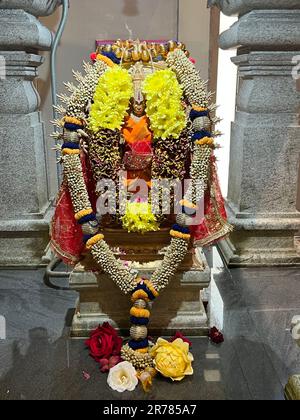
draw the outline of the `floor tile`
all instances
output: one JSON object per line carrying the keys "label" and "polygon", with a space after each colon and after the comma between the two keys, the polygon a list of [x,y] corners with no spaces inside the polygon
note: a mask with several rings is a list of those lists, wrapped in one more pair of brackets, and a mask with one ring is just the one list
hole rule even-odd
{"label": "floor tile", "polygon": [[300,311],[286,311],[271,310],[267,311],[251,311],[250,314],[261,337],[261,341],[266,345],[265,348],[270,358],[280,380],[284,387],[290,375],[299,374],[300,370],[300,349],[295,344],[292,338],[290,331],[291,320],[294,315],[298,315]]}
{"label": "floor tile", "polygon": [[53,339],[60,337],[70,311],[74,310],[76,299],[76,293],[72,292],[65,292],[49,290],[44,288],[40,290],[36,289],[31,290],[13,289],[6,290],[0,289],[0,313],[6,318],[7,339],[18,338],[27,338],[28,331],[33,328],[44,328]]}
{"label": "floor tile", "polygon": [[257,309],[300,309],[300,270],[296,268],[295,269],[289,268],[249,268],[247,269],[234,269],[230,270],[231,275],[237,290],[240,294],[243,300],[244,305],[250,308]]}
{"label": "floor tile", "polygon": [[[132,393],[119,394],[111,390],[106,383],[107,376],[101,373],[97,364],[90,358],[82,340],[69,340],[69,328],[77,295],[74,291],[58,290],[44,286],[44,270],[17,271],[13,270],[0,270],[0,314],[5,316],[7,323],[7,340],[0,340],[0,400],[30,399],[135,400],[187,400],[191,399],[202,400],[283,400],[283,389],[289,375],[300,372],[300,351],[292,341],[289,329],[292,316],[300,313],[300,275],[296,269],[241,269],[227,270],[212,253],[211,259],[215,266],[213,275],[222,303],[222,321],[225,343],[216,346],[206,338],[193,338],[194,375],[177,384],[158,376],[155,381],[155,385],[149,394],[144,394],[140,387]],[[59,279],[51,279],[55,285],[65,287],[68,283]],[[90,380],[85,379],[83,372],[90,374]]]}

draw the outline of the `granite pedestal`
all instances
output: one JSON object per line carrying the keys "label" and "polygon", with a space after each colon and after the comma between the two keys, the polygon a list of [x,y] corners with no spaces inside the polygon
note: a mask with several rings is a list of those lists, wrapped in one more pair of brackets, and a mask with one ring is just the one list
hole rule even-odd
{"label": "granite pedestal", "polygon": [[[149,326],[149,334],[154,336],[163,335],[171,335],[178,330],[188,335],[207,335],[208,329],[208,318],[201,297],[201,290],[210,284],[210,271],[203,253],[198,249],[193,259],[192,267],[183,265],[179,269],[177,274],[170,284],[153,303]],[[78,264],[70,276],[69,284],[71,289],[76,290],[79,294],[77,305],[72,324],[71,337],[87,337],[91,331],[103,322],[107,321],[120,330],[123,335],[129,336],[129,312],[131,305],[130,296],[125,296],[113,282],[104,273],[87,271],[84,265]],[[138,271],[140,275],[147,277],[154,271],[159,261],[151,262]]]}

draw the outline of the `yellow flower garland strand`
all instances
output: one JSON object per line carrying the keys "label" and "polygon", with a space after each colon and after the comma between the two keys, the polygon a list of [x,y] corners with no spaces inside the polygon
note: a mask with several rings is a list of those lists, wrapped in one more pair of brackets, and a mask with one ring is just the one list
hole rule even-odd
{"label": "yellow flower garland strand", "polygon": [[133,91],[132,78],[126,70],[118,66],[115,66],[108,69],[100,78],[94,96],[94,102],[91,107],[88,128],[95,133],[104,128],[113,130],[120,129],[127,114],[130,103],[130,99],[133,95]]}
{"label": "yellow flower garland strand", "polygon": [[148,302],[151,300],[148,297],[147,293],[143,290],[138,290],[133,293],[131,298],[132,302],[134,302],[139,299],[143,299],[144,301]]}
{"label": "yellow flower garland strand", "polygon": [[141,309],[136,307],[132,307],[130,310],[130,315],[139,318],[150,318],[150,311],[146,309]]}
{"label": "yellow flower garland strand", "polygon": [[82,125],[85,123],[82,120],[75,117],[70,116],[66,116],[63,118],[63,122],[71,124]]}
{"label": "yellow flower garland strand", "polygon": [[93,212],[92,208],[88,208],[90,209],[85,209],[76,213],[75,216],[75,218],[76,220],[80,220],[82,217],[92,214]]}
{"label": "yellow flower garland strand", "polygon": [[104,235],[102,234],[98,234],[94,236],[87,241],[86,246],[87,249],[90,249],[96,244],[100,241],[104,239]]}
{"label": "yellow flower garland strand", "polygon": [[155,296],[153,297],[158,297],[159,295],[159,294],[156,290],[151,282],[152,281],[147,280],[143,280],[144,283],[147,287],[152,293]]}
{"label": "yellow flower garland strand", "polygon": [[164,140],[171,137],[177,140],[187,123],[186,116],[182,104],[182,100],[183,92],[174,72],[168,68],[164,70],[161,70],[147,76],[143,84],[143,93],[145,94],[147,101],[146,113],[150,120],[151,127],[155,138],[160,138]]}
{"label": "yellow flower garland strand", "polygon": [[78,155],[80,154],[80,150],[78,149],[73,149],[65,148],[62,150],[62,154],[65,155]]}
{"label": "yellow flower garland strand", "polygon": [[113,67],[117,65],[110,59],[111,58],[105,56],[101,54],[98,54],[96,58],[98,60],[103,62],[110,67]]}
{"label": "yellow flower garland strand", "polygon": [[209,137],[205,137],[203,138],[195,141],[195,144],[200,145],[205,145],[214,146],[214,139]]}
{"label": "yellow flower garland strand", "polygon": [[189,240],[191,236],[190,234],[185,234],[174,230],[170,230],[170,235],[175,238],[181,238],[179,239]]}

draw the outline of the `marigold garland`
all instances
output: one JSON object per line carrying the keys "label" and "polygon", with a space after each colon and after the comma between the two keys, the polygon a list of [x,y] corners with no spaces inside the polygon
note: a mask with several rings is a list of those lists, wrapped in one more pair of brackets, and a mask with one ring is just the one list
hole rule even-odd
{"label": "marigold garland", "polygon": [[87,249],[91,249],[93,245],[94,245],[98,242],[104,239],[104,235],[102,234],[98,234],[92,237],[87,241],[86,246]]}
{"label": "marigold garland", "polygon": [[96,58],[98,60],[102,61],[110,67],[114,67],[116,64],[108,57],[104,55],[100,54],[98,54]]}
{"label": "marigold garland", "polygon": [[192,107],[195,111],[199,112],[203,112],[207,111],[207,108],[198,106],[197,105],[193,105]]}
{"label": "marigold garland", "polygon": [[184,239],[189,240],[191,236],[190,234],[185,234],[174,230],[170,230],[170,234],[172,237]]}
{"label": "marigold garland", "polygon": [[88,208],[86,209],[85,209],[76,213],[75,215],[75,219],[78,220],[82,219],[84,217],[92,214],[93,212],[92,208]]}
{"label": "marigold garland", "polygon": [[204,137],[204,138],[200,140],[196,140],[195,143],[195,144],[200,145],[207,145],[214,146],[214,139],[210,137]]}
{"label": "marigold garland", "polygon": [[150,318],[150,311],[146,309],[142,309],[134,307],[133,306],[130,310],[130,315],[131,315],[138,318]]}
{"label": "marigold garland", "polygon": [[89,129],[95,133],[104,128],[113,130],[121,128],[129,106],[130,99],[133,95],[132,78],[128,72],[118,66],[115,66],[108,69],[100,78],[95,92],[93,105],[91,107],[89,119]]}
{"label": "marigold garland", "polygon": [[139,353],[144,354],[148,353],[149,349],[148,346],[147,348],[137,349],[136,351]]}
{"label": "marigold garland", "polygon": [[81,126],[85,125],[84,124],[83,120],[73,117],[69,116],[65,116],[63,119],[64,122],[66,123],[73,124]]}
{"label": "marigold garland", "polygon": [[186,116],[181,103],[183,92],[173,70],[165,69],[154,73],[147,76],[143,85],[143,92],[146,96],[147,102],[146,112],[150,120],[151,128],[156,138],[166,139],[170,137],[178,139],[181,133],[186,126],[187,123]]}
{"label": "marigold garland", "polygon": [[188,200],[184,199],[180,201],[180,205],[190,209],[197,209],[197,205],[195,204],[194,204]]}
{"label": "marigold garland", "polygon": [[139,299],[141,299],[147,302],[152,301],[149,298],[147,293],[143,290],[136,290],[132,295],[131,299],[133,303],[134,302]]}
{"label": "marigold garland", "polygon": [[75,149],[65,148],[62,150],[62,154],[65,155],[80,155],[80,151],[79,149]]}
{"label": "marigold garland", "polygon": [[151,292],[154,297],[155,298],[159,296],[159,294],[155,289],[152,283],[151,282],[151,281],[143,279],[143,282],[147,288]]}

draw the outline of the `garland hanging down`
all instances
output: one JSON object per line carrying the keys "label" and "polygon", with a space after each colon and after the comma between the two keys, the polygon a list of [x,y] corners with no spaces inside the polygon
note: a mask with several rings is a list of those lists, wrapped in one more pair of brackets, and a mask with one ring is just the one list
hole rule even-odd
{"label": "garland hanging down", "polygon": [[165,70],[158,71],[148,76],[147,77],[143,85],[143,92],[147,98],[147,102],[146,113],[151,122],[151,128],[154,134],[154,138],[160,139],[164,140],[168,138],[178,139],[182,131],[186,126],[186,116],[181,103],[183,92],[173,71],[167,69]]}
{"label": "garland hanging down", "polygon": [[[64,176],[72,202],[76,220],[82,228],[84,243],[99,266],[125,294],[131,294],[132,306],[130,313],[130,341],[122,348],[121,356],[136,368],[143,370],[153,368],[160,345],[150,349],[147,327],[150,315],[148,306],[170,282],[187,254],[191,235],[190,227],[198,204],[208,189],[214,148],[214,137],[219,134],[211,129],[217,119],[212,115],[215,107],[209,105],[210,94],[206,92],[206,86],[190,60],[183,44],[177,44],[172,41],[158,50],[155,45],[148,47],[144,44],[127,42],[121,47],[118,43],[92,56],[94,65],[85,64],[86,77],[73,73],[80,85],[76,88],[70,84],[65,85],[73,93],[70,99],[62,94],[61,99],[67,104],[67,108],[57,107],[65,118],[55,123],[64,129],[57,137],[63,140],[62,151],[62,161],[64,165]],[[149,279],[142,278],[125,266],[115,255],[106,242],[98,221],[83,172],[81,154],[83,149],[87,152],[95,183],[106,177],[117,182],[119,171],[124,166],[122,154],[148,150],[147,159],[142,160],[144,152],[140,153],[140,161],[147,166],[149,160],[153,178],[183,179],[189,174],[192,182],[181,203],[183,213],[177,215],[176,220],[170,231],[171,240],[158,267]],[[128,202],[122,222],[125,229],[142,233],[159,230],[157,218],[149,212],[150,203]],[[127,135],[132,143],[126,143],[122,130],[132,111],[131,125],[140,120],[144,104],[146,117],[149,123],[149,129],[142,126],[136,140]],[[127,71],[128,66],[140,61],[147,69],[152,58],[151,70],[144,79],[139,66],[135,74]],[[185,347],[177,343],[185,355],[187,366],[185,374],[191,374],[191,359]],[[155,62],[163,64],[153,72]],[[138,177],[142,174],[141,170],[132,173]],[[184,375],[178,375],[177,380],[182,379]],[[105,191],[96,191],[101,196]],[[132,97],[135,104],[132,110]],[[200,179],[202,187],[198,186]]]}
{"label": "garland hanging down", "polygon": [[89,128],[92,132],[97,133],[101,129],[120,130],[129,107],[129,101],[133,94],[132,81],[130,74],[126,70],[116,66],[108,69],[100,78],[95,92],[93,105],[91,107],[89,119]]}

